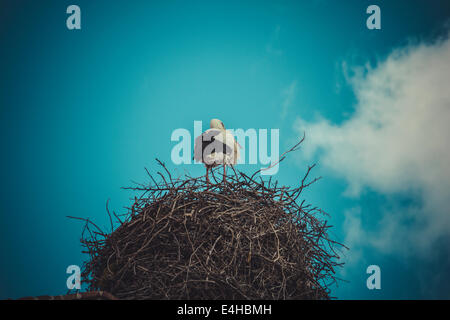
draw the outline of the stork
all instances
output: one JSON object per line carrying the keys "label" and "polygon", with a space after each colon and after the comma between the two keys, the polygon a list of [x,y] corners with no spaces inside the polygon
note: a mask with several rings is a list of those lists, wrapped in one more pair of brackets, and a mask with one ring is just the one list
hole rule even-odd
{"label": "stork", "polygon": [[210,128],[204,132],[195,139],[194,152],[194,158],[195,160],[204,164],[206,168],[206,179],[207,183],[210,183],[209,178],[209,172],[214,167],[221,165],[223,165],[223,181],[226,181],[226,166],[232,166],[236,164],[240,155],[239,152],[240,145],[236,141],[230,131],[226,130],[222,121],[218,119],[212,119],[210,122]]}

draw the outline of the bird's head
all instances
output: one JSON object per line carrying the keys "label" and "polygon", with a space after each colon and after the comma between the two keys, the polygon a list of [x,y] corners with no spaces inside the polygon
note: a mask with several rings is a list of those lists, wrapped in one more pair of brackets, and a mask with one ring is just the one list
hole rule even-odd
{"label": "bird's head", "polygon": [[218,129],[223,130],[225,130],[225,127],[222,121],[218,119],[212,119],[210,122],[210,128]]}

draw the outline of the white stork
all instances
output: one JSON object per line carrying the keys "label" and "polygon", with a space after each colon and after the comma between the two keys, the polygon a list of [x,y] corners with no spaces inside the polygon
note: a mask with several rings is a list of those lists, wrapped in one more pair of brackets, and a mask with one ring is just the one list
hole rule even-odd
{"label": "white stork", "polygon": [[223,165],[223,179],[226,180],[226,165],[230,166],[235,165],[239,157],[239,148],[240,146],[236,141],[231,133],[225,129],[223,122],[217,119],[212,119],[210,122],[210,129],[207,130],[195,139],[194,154],[194,158],[196,161],[204,163],[206,168],[206,180],[209,184],[209,172],[214,166]]}

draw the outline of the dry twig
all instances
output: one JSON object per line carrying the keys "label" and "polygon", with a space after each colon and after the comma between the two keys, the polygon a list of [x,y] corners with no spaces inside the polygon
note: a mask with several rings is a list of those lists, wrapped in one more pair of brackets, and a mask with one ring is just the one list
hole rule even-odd
{"label": "dry twig", "polygon": [[[309,168],[300,186],[296,188],[278,187],[276,182],[259,180],[236,171],[223,183],[207,185],[202,177],[196,178],[189,177],[174,179],[163,163],[158,161],[164,172],[158,172],[160,183],[147,171],[152,181],[149,186],[139,185],[128,189],[141,192],[141,197],[136,197],[124,221],[118,220],[118,227],[109,234],[104,233],[94,224],[87,219],[87,236],[83,236],[82,243],[89,254],[89,260],[84,263],[82,276],[90,291],[104,290],[121,299],[330,299],[329,286],[336,281],[335,268],[341,265],[337,251],[342,245],[328,238],[326,221],[321,220],[323,210],[296,201],[303,189],[313,183],[305,181],[313,166]],[[296,150],[302,140],[290,150]]]}

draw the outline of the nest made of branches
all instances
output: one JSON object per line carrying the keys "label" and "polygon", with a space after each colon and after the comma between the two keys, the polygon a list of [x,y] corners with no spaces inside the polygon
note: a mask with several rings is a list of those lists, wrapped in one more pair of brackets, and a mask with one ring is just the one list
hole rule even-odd
{"label": "nest made of branches", "polygon": [[125,188],[141,192],[125,215],[109,214],[112,230],[114,218],[119,225],[110,233],[104,232],[88,219],[81,240],[90,258],[83,265],[82,282],[86,283],[89,291],[104,290],[121,299],[330,299],[330,285],[336,282],[335,269],[343,264],[338,262],[341,244],[329,238],[328,231],[330,227],[324,219],[326,214],[320,209],[299,200],[303,190],[318,179],[306,182],[313,165],[309,169],[297,188],[279,187],[276,182],[266,181],[236,171],[224,181],[216,180],[217,173],[213,175],[215,183],[206,184],[204,177],[195,178],[189,177],[174,179],[164,165],[160,163],[164,171],[158,172],[159,182],[150,174],[151,184]]}

